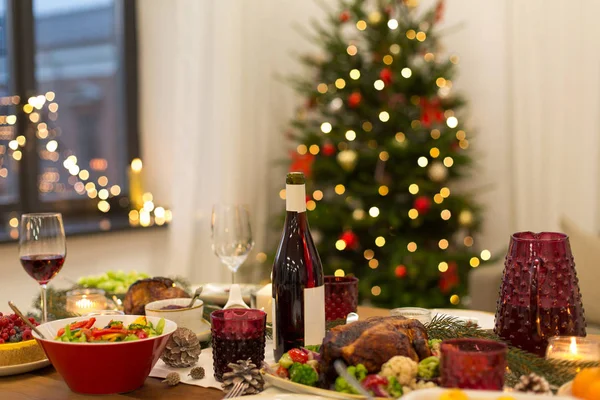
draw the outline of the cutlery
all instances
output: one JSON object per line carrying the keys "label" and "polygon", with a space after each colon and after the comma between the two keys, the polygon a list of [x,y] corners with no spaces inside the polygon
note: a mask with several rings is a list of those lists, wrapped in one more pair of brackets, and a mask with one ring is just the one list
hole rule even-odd
{"label": "cutlery", "polygon": [[201,295],[203,288],[203,286],[199,286],[195,291],[195,292],[189,304],[186,308],[192,308],[197,298]]}
{"label": "cutlery", "polygon": [[356,379],[356,378],[351,375],[347,372],[347,367],[344,362],[338,359],[339,360],[334,361],[334,367],[339,376],[343,378],[356,390],[362,395],[366,397],[369,400],[373,400],[374,398],[367,390],[362,387],[360,383]]}
{"label": "cutlery", "polygon": [[35,332],[43,339],[46,339],[44,335],[30,322],[28,318],[25,317],[12,301],[9,301],[8,304],[10,307],[15,313],[18,316]]}

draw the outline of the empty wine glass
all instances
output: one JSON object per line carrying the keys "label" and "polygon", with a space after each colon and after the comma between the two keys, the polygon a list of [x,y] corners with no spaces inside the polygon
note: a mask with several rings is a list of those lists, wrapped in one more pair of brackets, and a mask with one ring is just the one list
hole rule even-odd
{"label": "empty wine glass", "polygon": [[232,273],[232,283],[235,283],[235,274],[241,265],[243,264],[254,245],[252,237],[249,215],[247,208],[245,206],[236,204],[220,204],[213,206],[211,222],[212,236],[212,248],[215,253],[225,265],[229,268]]}
{"label": "empty wine glass", "polygon": [[41,291],[42,321],[47,323],[47,308],[46,285],[61,269],[64,263],[66,255],[66,241],[61,213],[33,213],[22,215],[21,220],[19,242],[19,255],[21,263],[26,272],[40,284]]}

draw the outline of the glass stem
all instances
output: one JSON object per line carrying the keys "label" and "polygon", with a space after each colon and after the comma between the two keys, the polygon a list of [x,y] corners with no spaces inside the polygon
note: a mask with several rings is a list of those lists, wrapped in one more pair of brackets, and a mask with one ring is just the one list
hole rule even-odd
{"label": "glass stem", "polygon": [[232,284],[236,283],[235,282],[235,272],[232,272]]}
{"label": "glass stem", "polygon": [[41,298],[42,318],[42,323],[46,323],[48,321],[47,312],[47,285],[45,284],[41,284],[40,286],[41,294]]}

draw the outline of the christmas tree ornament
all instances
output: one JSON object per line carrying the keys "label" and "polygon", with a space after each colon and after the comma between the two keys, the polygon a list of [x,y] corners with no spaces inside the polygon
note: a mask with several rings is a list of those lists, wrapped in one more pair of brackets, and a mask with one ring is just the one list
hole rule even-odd
{"label": "christmas tree ornament", "polygon": [[538,375],[534,373],[530,373],[529,375],[522,375],[520,378],[518,383],[514,386],[515,391],[529,393],[537,394],[552,395],[549,383],[545,378]]}
{"label": "christmas tree ornament", "polygon": [[441,182],[445,180],[446,179],[448,175],[448,171],[447,167],[444,166],[442,162],[437,161],[432,163],[431,164],[428,170],[428,175],[431,180],[435,182]]}
{"label": "christmas tree ornament", "polygon": [[339,152],[337,156],[337,161],[342,167],[345,171],[350,172],[356,167],[358,155],[356,151],[352,150],[344,150]]}
{"label": "christmas tree ornament", "polygon": [[381,80],[387,85],[391,84],[392,80],[392,72],[390,68],[383,68],[380,72],[380,74],[379,75]]}
{"label": "christmas tree ornament", "polygon": [[234,385],[241,382],[245,388],[241,395],[257,394],[263,390],[264,382],[259,370],[256,365],[251,362],[251,360],[240,360],[236,363],[231,363],[227,366],[232,370],[223,375],[223,380],[222,387],[224,392],[227,393],[234,387]]}
{"label": "christmas tree ornament", "polygon": [[350,20],[350,12],[347,10],[345,10],[340,14],[339,19],[341,23],[344,23]]}
{"label": "christmas tree ornament", "polygon": [[438,0],[438,1],[435,8],[435,15],[434,19],[435,23],[438,23],[442,21],[444,14],[445,7],[444,0]]}
{"label": "christmas tree ornament", "polygon": [[165,378],[165,379],[161,382],[166,383],[170,386],[176,386],[180,381],[180,375],[176,372],[172,372],[168,374],[167,374]]}
{"label": "christmas tree ornament", "polygon": [[330,102],[329,107],[330,111],[334,111],[333,112],[340,110],[343,105],[343,103],[342,99],[338,97],[339,98],[335,98]]}
{"label": "christmas tree ornament", "polygon": [[178,327],[169,339],[161,356],[161,358],[168,366],[176,368],[183,368],[190,367],[196,364],[199,358],[201,351],[200,341],[194,332],[187,328]]}
{"label": "christmas tree ornament", "polygon": [[307,152],[307,153],[301,155],[296,151],[291,151],[291,157],[292,161],[289,168],[290,171],[303,172],[305,176],[310,177],[312,172],[312,164],[314,160],[315,156]]}
{"label": "christmas tree ornament", "polygon": [[406,266],[402,265],[398,265],[395,269],[395,276],[398,278],[403,278],[405,277],[407,273],[407,269]]}
{"label": "christmas tree ornament", "polygon": [[430,209],[431,207],[431,201],[428,197],[424,196],[419,196],[414,200],[413,207],[414,208],[422,215],[426,214]]}
{"label": "christmas tree ornament", "polygon": [[448,262],[448,269],[442,273],[438,284],[440,289],[443,293],[447,293],[453,288],[457,286],[460,282],[457,271],[457,266],[456,262]]}
{"label": "christmas tree ornament", "polygon": [[356,91],[351,94],[348,97],[347,103],[349,108],[355,108],[359,106],[361,102],[362,98],[362,96],[360,92]]}
{"label": "christmas tree ornament", "polygon": [[382,17],[381,13],[377,11],[372,11],[374,12],[369,13],[368,17],[369,23],[375,25],[381,22]]}
{"label": "christmas tree ornament", "polygon": [[351,231],[346,231],[341,234],[339,238],[340,240],[344,241],[346,245],[346,249],[351,250],[352,250],[356,249],[359,245],[359,241],[358,237],[354,232],[350,230]]}
{"label": "christmas tree ornament", "polygon": [[327,143],[325,143],[322,147],[322,153],[326,156],[331,156],[335,154],[336,152],[336,146],[329,142]]}
{"label": "christmas tree ornament", "polygon": [[205,376],[205,371],[203,367],[195,367],[190,371],[191,372],[187,375],[193,377],[191,378],[197,380],[199,379],[203,379]]}
{"label": "christmas tree ornament", "polygon": [[420,101],[420,105],[421,111],[420,120],[423,126],[428,127],[435,123],[442,123],[444,120],[444,115],[442,107],[441,109],[440,99],[437,97],[431,100],[425,97],[421,97]]}
{"label": "christmas tree ornament", "polygon": [[473,213],[469,210],[463,210],[459,213],[458,220],[460,225],[465,226],[467,227],[472,225],[473,221]]}

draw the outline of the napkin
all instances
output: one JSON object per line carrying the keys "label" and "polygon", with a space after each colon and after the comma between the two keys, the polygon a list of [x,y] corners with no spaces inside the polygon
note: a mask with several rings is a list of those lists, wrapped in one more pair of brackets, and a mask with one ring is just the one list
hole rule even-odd
{"label": "napkin", "polygon": [[[202,350],[197,364],[192,367],[186,368],[174,368],[167,365],[160,359],[150,373],[149,377],[165,378],[170,372],[177,372],[180,376],[180,382],[183,383],[208,388],[214,388],[221,389],[221,383],[214,378],[212,348],[207,348]],[[265,361],[269,364],[274,364],[273,346],[272,341],[266,342],[265,351]],[[189,376],[190,370],[195,367],[203,367],[205,371],[205,377],[201,379],[196,380]]]}

